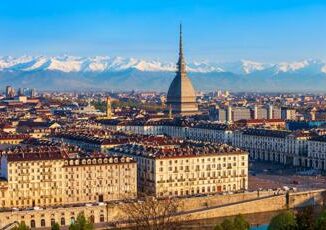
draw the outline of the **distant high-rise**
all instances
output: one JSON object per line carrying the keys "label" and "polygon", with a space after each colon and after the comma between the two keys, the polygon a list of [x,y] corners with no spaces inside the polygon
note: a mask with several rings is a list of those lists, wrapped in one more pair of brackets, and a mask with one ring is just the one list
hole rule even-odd
{"label": "distant high-rise", "polygon": [[167,108],[171,108],[173,115],[190,115],[198,113],[198,106],[196,102],[196,94],[193,86],[190,79],[187,77],[186,70],[186,66],[183,54],[182,28],[180,24],[180,30],[179,53],[179,59],[177,64],[177,68],[176,75],[171,84],[168,91],[167,98]]}
{"label": "distant high-rise", "polygon": [[34,88],[32,90],[31,88],[30,94],[31,99],[32,98],[36,97],[36,92]]}
{"label": "distant high-rise", "polygon": [[18,91],[18,96],[23,96],[24,94],[24,90],[21,88],[19,88]]}
{"label": "distant high-rise", "polygon": [[9,98],[16,96],[15,95],[15,89],[11,86],[6,86],[6,97]]}

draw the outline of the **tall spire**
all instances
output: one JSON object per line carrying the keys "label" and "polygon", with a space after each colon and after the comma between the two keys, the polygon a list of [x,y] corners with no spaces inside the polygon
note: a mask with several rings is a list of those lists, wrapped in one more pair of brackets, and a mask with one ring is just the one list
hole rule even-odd
{"label": "tall spire", "polygon": [[179,37],[180,35],[179,40],[179,54],[180,58],[184,59],[183,58],[183,48],[182,33],[182,25],[180,22],[180,32],[178,33],[180,33]]}
{"label": "tall spire", "polygon": [[186,73],[186,69],[184,57],[183,52],[183,47],[182,30],[182,25],[180,22],[180,30],[179,47],[179,59],[177,64],[178,66],[177,65],[178,69],[177,72],[181,74],[182,76],[183,74],[181,73]]}

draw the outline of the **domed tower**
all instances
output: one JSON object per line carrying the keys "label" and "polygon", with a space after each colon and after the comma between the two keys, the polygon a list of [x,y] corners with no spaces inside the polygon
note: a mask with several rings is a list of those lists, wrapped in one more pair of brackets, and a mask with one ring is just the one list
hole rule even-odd
{"label": "domed tower", "polygon": [[173,115],[190,115],[198,113],[198,106],[196,102],[196,93],[190,79],[187,76],[186,70],[186,66],[183,54],[182,31],[182,27],[180,24],[180,30],[179,53],[179,59],[177,63],[177,68],[176,75],[171,84],[168,91],[167,98],[167,108],[171,108]]}

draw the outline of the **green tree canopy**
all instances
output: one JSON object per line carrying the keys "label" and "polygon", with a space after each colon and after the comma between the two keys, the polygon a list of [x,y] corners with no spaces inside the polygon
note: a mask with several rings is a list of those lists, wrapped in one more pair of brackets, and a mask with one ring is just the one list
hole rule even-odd
{"label": "green tree canopy", "polygon": [[218,225],[215,225],[214,230],[223,230],[223,228],[220,224],[216,224]]}
{"label": "green tree canopy", "polygon": [[21,222],[19,225],[14,227],[13,230],[30,230],[30,228],[24,223],[26,222]]}
{"label": "green tree canopy", "polygon": [[234,219],[234,221],[233,219],[235,229],[240,230],[248,230],[250,228],[250,224],[246,221],[242,215],[237,215]]}
{"label": "green tree canopy", "polygon": [[93,230],[94,228],[92,223],[88,220],[86,218],[84,215],[84,213],[79,213],[77,217],[77,219],[74,223],[69,226],[69,230]]}
{"label": "green tree canopy", "polygon": [[295,215],[290,211],[285,211],[273,217],[268,228],[268,230],[295,230],[296,228],[296,222]]}
{"label": "green tree canopy", "polygon": [[313,206],[310,206],[303,209],[299,210],[297,214],[296,213],[297,230],[314,230],[315,221],[314,218],[314,210]]}
{"label": "green tree canopy", "polygon": [[246,221],[242,215],[238,215],[234,218],[228,218],[226,219],[220,224],[215,225],[214,230],[247,230],[250,228],[250,224]]}
{"label": "green tree canopy", "polygon": [[326,208],[325,211],[324,209],[318,217],[316,221],[315,228],[317,230],[326,230]]}
{"label": "green tree canopy", "polygon": [[235,226],[233,221],[230,219],[226,219],[222,222],[221,226],[223,229],[224,230],[235,230]]}
{"label": "green tree canopy", "polygon": [[51,230],[60,230],[60,227],[58,223],[54,223],[54,225],[52,225]]}

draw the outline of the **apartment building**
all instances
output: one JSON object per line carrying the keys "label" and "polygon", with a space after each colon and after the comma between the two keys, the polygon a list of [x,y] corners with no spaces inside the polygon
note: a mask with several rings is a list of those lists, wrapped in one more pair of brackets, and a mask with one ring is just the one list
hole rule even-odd
{"label": "apartment building", "polygon": [[270,129],[264,128],[249,128],[237,127],[233,125],[217,124],[219,123],[192,122],[185,120],[162,120],[154,122],[125,121],[119,122],[115,121],[115,124],[111,123],[110,125],[102,124],[105,127],[116,130],[126,131],[133,133],[143,133],[155,135],[164,135],[186,139],[201,141],[207,141],[215,143],[225,143],[248,151],[250,158],[260,160],[268,161],[302,167],[324,170],[326,170],[326,163],[322,163],[326,160],[326,145],[324,150],[324,140],[323,133],[316,133],[315,130],[307,131],[298,130],[296,131]]}
{"label": "apartment building", "polygon": [[0,206],[0,208],[20,208],[58,206],[72,204],[95,202],[102,202],[130,198],[135,198],[137,194],[137,169],[136,162],[128,157],[120,157],[108,156],[100,153],[85,157],[71,158],[66,150],[52,146],[50,147],[35,147],[26,149],[21,148],[5,153],[1,154]]}
{"label": "apartment building", "polygon": [[198,194],[206,194],[229,191],[235,191],[246,190],[248,187],[248,153],[236,148],[223,144],[212,144],[201,142],[184,141],[180,140],[168,144],[152,143],[130,144],[115,147],[109,151],[112,154],[117,154],[134,158],[137,162],[138,172],[138,191],[159,197],[176,196],[182,196]]}

